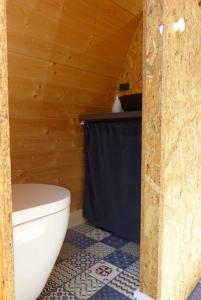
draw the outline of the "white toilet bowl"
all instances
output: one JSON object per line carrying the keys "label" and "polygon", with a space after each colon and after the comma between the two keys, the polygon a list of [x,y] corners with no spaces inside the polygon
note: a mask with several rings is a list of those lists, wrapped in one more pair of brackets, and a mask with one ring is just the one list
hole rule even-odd
{"label": "white toilet bowl", "polygon": [[57,186],[41,184],[16,184],[12,186],[13,206],[13,224],[14,246],[15,288],[16,300],[35,300],[39,295],[44,287],[47,280],[55,263],[63,242],[66,232],[69,218],[70,200],[70,193],[67,189]]}

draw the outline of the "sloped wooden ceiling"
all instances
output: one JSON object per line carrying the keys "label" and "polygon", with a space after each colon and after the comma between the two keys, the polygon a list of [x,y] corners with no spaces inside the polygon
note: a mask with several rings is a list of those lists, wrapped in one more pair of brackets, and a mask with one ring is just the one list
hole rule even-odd
{"label": "sloped wooden ceiling", "polygon": [[[117,87],[117,91],[116,94],[120,96],[121,95],[136,93],[142,93],[142,76],[143,54],[143,19],[142,12],[141,14],[141,19],[133,37],[127,56],[123,65],[123,69],[120,75]],[[129,89],[126,91],[120,91],[119,92],[118,87],[120,83],[129,83]]]}
{"label": "sloped wooden ceiling", "polygon": [[78,121],[78,114],[83,113],[94,113],[106,111],[110,111],[117,82],[122,71],[123,63],[140,18],[138,1],[88,0],[7,0],[8,44],[9,90],[11,137],[12,183],[27,182],[39,182],[59,185],[68,187],[72,193],[72,209],[79,208],[81,204],[83,185],[83,130]]}
{"label": "sloped wooden ceiling", "polygon": [[141,13],[142,11],[143,2],[142,0],[136,1],[138,0],[111,0],[119,6],[136,16],[137,15]]}

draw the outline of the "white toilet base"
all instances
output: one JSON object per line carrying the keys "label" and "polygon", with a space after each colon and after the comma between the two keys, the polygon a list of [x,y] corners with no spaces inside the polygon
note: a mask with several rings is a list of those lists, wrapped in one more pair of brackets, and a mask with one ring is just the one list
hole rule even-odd
{"label": "white toilet base", "polygon": [[28,222],[15,226],[14,227],[14,248],[15,270],[15,286],[16,300],[35,300],[40,294],[45,285],[55,263],[63,242],[66,232],[68,224],[69,208],[68,206],[67,208],[56,213]]}

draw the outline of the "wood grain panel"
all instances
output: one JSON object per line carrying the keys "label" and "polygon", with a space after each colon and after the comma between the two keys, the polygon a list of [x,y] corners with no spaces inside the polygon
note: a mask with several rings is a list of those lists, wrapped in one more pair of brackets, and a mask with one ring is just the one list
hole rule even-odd
{"label": "wood grain panel", "polygon": [[122,95],[136,93],[142,93],[142,80],[143,60],[142,62],[143,56],[143,52],[142,54],[143,46],[143,17],[141,13],[141,17],[139,21],[138,26],[135,33],[129,50],[126,59],[124,63],[123,69],[120,76],[117,88],[118,88],[119,84],[122,83],[129,83],[129,90],[125,91],[118,91],[117,89],[117,94],[121,96]]}
{"label": "wood grain panel", "polygon": [[108,60],[104,60],[104,58],[98,57],[93,56],[86,53],[79,52],[79,49],[75,50],[68,46],[64,46],[59,44],[54,44],[50,42],[43,43],[45,42],[41,39],[35,38],[33,39],[30,35],[24,34],[20,32],[14,32],[12,31],[8,33],[9,47],[10,51],[20,53],[30,57],[38,58],[46,61],[51,60],[62,65],[66,65],[96,73],[98,69],[99,74],[116,78],[116,76],[120,73],[122,69],[121,65],[114,64]]}
{"label": "wood grain panel", "polygon": [[46,183],[60,184],[72,190],[72,209],[80,207],[83,190],[83,130],[78,120],[78,114],[105,112],[110,111],[116,85],[135,30],[139,22],[139,14],[133,14],[110,0],[90,0],[84,1],[44,0],[40,1],[8,0],[7,5],[8,26],[9,80],[11,138],[12,182],[33,182],[38,181]]}
{"label": "wood grain panel", "polygon": [[9,134],[8,100],[7,65],[7,51],[6,28],[6,1],[0,0],[0,20],[1,24],[0,31],[0,38],[1,42],[0,51],[0,111],[0,300],[14,300],[14,288],[13,255],[12,228],[12,212],[11,189],[10,155]]}
{"label": "wood grain panel", "polygon": [[[201,108],[200,104],[201,86],[201,54],[200,50],[201,40],[201,9],[198,2],[185,0],[175,1],[171,0],[159,3],[159,1],[146,1],[145,12],[146,39],[145,64],[144,108],[143,115],[144,124],[143,133],[143,169],[142,218],[143,222],[141,250],[141,282],[142,290],[158,300],[186,300],[193,288],[201,277],[201,191],[200,187],[201,173],[200,165],[201,149],[200,141],[201,135]],[[186,26],[183,32],[173,30],[173,24],[182,17],[184,18]],[[159,32],[159,24],[164,24],[165,30],[162,37]]]}
{"label": "wood grain panel", "polygon": [[129,12],[134,15],[138,15],[142,10],[143,6],[143,0],[133,1],[135,0],[111,0],[115,3]]}
{"label": "wood grain panel", "polygon": [[[36,9],[34,10],[16,0],[8,0],[8,16],[12,21],[8,28],[8,32],[19,32],[30,36],[36,39],[41,39],[47,43],[51,43],[56,50],[59,44],[60,45],[82,53],[88,53],[92,56],[100,58],[117,65],[121,64],[128,46],[133,34],[132,26],[135,27],[138,21],[138,17],[128,17],[124,19],[124,21],[112,28],[107,23],[101,25],[101,33],[98,33],[96,28],[100,21],[96,21],[96,25],[89,17],[88,23],[86,19],[87,17],[82,6],[86,5],[82,0],[79,6],[79,11],[81,8],[80,18],[83,22],[75,22],[73,18],[73,11],[71,10],[70,16],[64,17],[66,18],[55,19],[51,18],[44,14],[42,14]],[[96,14],[97,10],[94,1],[93,3],[87,4],[94,9],[91,12],[91,17]],[[126,14],[120,9],[118,9],[119,13]],[[118,36],[122,36],[121,44]],[[118,46],[118,52],[113,50]],[[72,1],[69,1],[68,4],[69,6]],[[112,6],[109,2],[107,6]],[[78,8],[78,4],[74,9]],[[69,12],[69,8],[65,10]],[[104,31],[106,27],[108,31]],[[65,22],[61,21],[64,19]],[[111,20],[110,23],[114,21]]]}
{"label": "wood grain panel", "polygon": [[161,153],[161,88],[162,48],[162,40],[159,33],[158,27],[162,19],[162,7],[158,1],[153,2],[149,1],[145,1],[144,6],[144,41],[143,82],[143,86],[142,135],[142,182],[141,205],[141,254],[140,265],[141,271],[140,278],[141,290],[146,294],[156,299],[158,290],[157,286],[158,276],[159,234],[159,218],[160,190]]}
{"label": "wood grain panel", "polygon": [[[200,49],[201,45],[201,9],[199,1],[195,1],[181,0],[176,2],[172,0],[167,2],[163,14],[163,21],[166,26],[166,30],[163,39],[163,74],[162,89],[163,95],[161,107],[162,120],[161,135],[161,165],[161,183],[162,205],[160,223],[160,228],[161,235],[160,246],[161,253],[160,258],[159,280],[158,284],[159,288],[158,299],[168,300],[172,299],[179,300],[183,300],[187,299],[192,289],[201,277],[201,191],[200,187],[201,175],[200,161],[201,155],[201,97],[201,53]],[[174,32],[172,29],[172,24],[182,17],[184,18],[186,26],[184,32]]]}

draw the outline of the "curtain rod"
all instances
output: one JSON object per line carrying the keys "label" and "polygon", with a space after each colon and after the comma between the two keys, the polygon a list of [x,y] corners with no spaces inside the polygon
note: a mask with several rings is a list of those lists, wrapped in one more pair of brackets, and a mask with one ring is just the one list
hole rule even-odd
{"label": "curtain rod", "polygon": [[99,122],[103,121],[107,122],[116,121],[124,121],[141,118],[142,116],[142,111],[129,111],[129,112],[111,113],[104,113],[94,114],[80,115],[79,118],[80,121],[83,126],[86,122]]}

